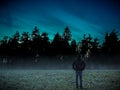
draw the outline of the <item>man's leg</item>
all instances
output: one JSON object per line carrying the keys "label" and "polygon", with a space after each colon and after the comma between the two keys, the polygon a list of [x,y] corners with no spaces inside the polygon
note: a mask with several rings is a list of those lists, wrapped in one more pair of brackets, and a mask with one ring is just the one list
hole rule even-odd
{"label": "man's leg", "polygon": [[76,88],[78,88],[78,71],[76,71]]}
{"label": "man's leg", "polygon": [[82,85],[82,71],[79,72],[80,80],[80,88],[82,89],[83,88]]}

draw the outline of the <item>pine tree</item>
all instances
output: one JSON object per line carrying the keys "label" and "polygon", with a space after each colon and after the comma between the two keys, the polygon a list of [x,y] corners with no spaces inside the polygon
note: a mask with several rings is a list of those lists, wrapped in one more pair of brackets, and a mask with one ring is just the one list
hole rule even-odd
{"label": "pine tree", "polygon": [[68,27],[66,27],[64,31],[62,36],[64,40],[65,39],[67,41],[71,40],[71,38],[72,36],[70,31]]}

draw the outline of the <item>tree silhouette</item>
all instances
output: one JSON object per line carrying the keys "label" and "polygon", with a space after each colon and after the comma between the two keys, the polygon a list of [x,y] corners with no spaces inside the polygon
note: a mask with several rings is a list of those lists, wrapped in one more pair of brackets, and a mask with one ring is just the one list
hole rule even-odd
{"label": "tree silhouette", "polygon": [[103,52],[108,53],[118,53],[119,51],[119,44],[117,31],[116,33],[114,29],[109,35],[108,31],[105,36],[105,40],[103,44],[103,47],[102,48]]}
{"label": "tree silhouette", "polygon": [[9,49],[8,50],[9,54],[16,55],[20,54],[19,53],[19,45],[20,35],[18,31],[16,31],[16,32],[13,36],[13,37],[9,39],[8,43],[8,47]]}
{"label": "tree silhouette", "polygon": [[86,36],[84,33],[83,40],[82,38],[81,42],[79,42],[76,48],[77,53],[79,53],[83,55],[84,55],[88,52],[86,51],[90,51],[91,54],[96,54],[100,53],[100,49],[99,40],[96,38],[93,39],[90,34],[86,37]]}
{"label": "tree silhouette", "polygon": [[51,50],[51,51],[54,55],[56,53],[57,54],[61,53],[61,48],[62,38],[58,32],[55,34],[55,35],[51,44],[52,49]]}
{"label": "tree silhouette", "polygon": [[68,27],[66,27],[64,31],[62,36],[64,40],[65,39],[67,41],[71,40],[71,38],[72,36],[70,31]]}
{"label": "tree silhouette", "polygon": [[21,41],[24,43],[28,41],[29,39],[29,32],[23,32],[21,37]]}
{"label": "tree silhouette", "polygon": [[39,54],[41,53],[41,49],[42,49],[41,45],[42,41],[40,40],[42,40],[40,35],[39,30],[36,26],[32,32],[32,36],[31,34],[32,38],[31,36],[32,40],[32,46],[31,44],[32,51],[34,55]]}
{"label": "tree silhouette", "polygon": [[21,48],[21,51],[20,51],[22,55],[27,56],[29,56],[29,53],[31,53],[31,44],[29,32],[23,32],[21,38],[21,46],[20,44]]}
{"label": "tree silhouette", "polygon": [[1,41],[0,49],[1,53],[0,51],[1,55],[6,56],[8,55],[8,43],[9,37],[8,36],[4,36],[2,40]]}
{"label": "tree silhouette", "polygon": [[65,39],[62,38],[61,45],[61,49],[63,54],[69,54],[70,52],[70,47],[69,42]]}
{"label": "tree silhouette", "polygon": [[16,39],[14,40],[19,41],[20,37],[20,35],[18,31],[17,30],[13,37],[13,39]]}
{"label": "tree silhouette", "polygon": [[35,26],[34,30],[32,32],[32,39],[34,42],[34,39],[39,39],[40,37],[40,35],[39,30],[37,26]]}
{"label": "tree silhouette", "polygon": [[72,40],[71,43],[70,49],[72,54],[75,54],[76,53],[76,49],[77,45],[76,40]]}
{"label": "tree silhouette", "polygon": [[70,52],[70,48],[69,41],[71,40],[72,36],[71,32],[69,28],[70,27],[66,27],[62,35],[62,42],[61,42],[64,55],[65,54],[69,54]]}
{"label": "tree silhouette", "polygon": [[120,41],[118,37],[118,32],[117,32],[114,30],[111,32],[110,33],[106,32],[106,34],[104,38],[104,41],[101,47],[100,46],[99,40],[96,38],[93,39],[90,34],[87,37],[84,33],[83,39],[78,43],[76,43],[76,40],[73,40],[71,41],[72,36],[69,28],[67,26],[65,29],[62,35],[59,34],[59,32],[56,33],[52,41],[50,43],[48,33],[44,32],[41,35],[38,28],[39,27],[35,27],[30,35],[29,32],[24,32],[20,35],[18,31],[10,38],[8,36],[4,36],[2,40],[0,42],[0,55],[3,56],[29,56],[44,55],[48,55],[65,54],[69,55],[70,54],[76,54],[76,52],[77,52],[84,55],[89,49],[93,55],[96,54],[98,54],[102,52],[107,53],[105,54],[109,53],[113,54],[120,53]]}
{"label": "tree silhouette", "polygon": [[98,38],[95,38],[92,43],[91,53],[93,54],[97,54],[100,53],[99,47],[100,49],[100,47]]}
{"label": "tree silhouette", "polygon": [[90,51],[92,47],[92,38],[90,34],[89,35],[87,38],[85,34],[84,33],[83,39],[81,43],[81,49],[80,53],[83,55],[85,55],[89,48]]}
{"label": "tree silhouette", "polygon": [[43,32],[41,36],[42,40],[41,47],[42,45],[42,52],[43,54],[47,54],[49,52],[50,48],[50,43],[48,35],[48,33],[44,32]]}

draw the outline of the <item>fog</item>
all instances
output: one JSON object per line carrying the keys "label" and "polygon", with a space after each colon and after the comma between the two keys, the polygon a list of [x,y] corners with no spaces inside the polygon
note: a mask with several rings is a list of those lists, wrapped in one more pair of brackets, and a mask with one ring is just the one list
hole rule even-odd
{"label": "fog", "polygon": [[[30,57],[5,57],[7,58],[1,57],[0,60],[0,69],[72,69],[72,64],[75,60],[76,59],[76,55],[74,56],[67,56],[58,55],[54,56],[39,56],[38,58]],[[115,69],[119,70],[120,68],[120,56],[118,55],[112,55],[114,56],[106,55],[95,55],[97,56],[92,56],[86,60],[85,59],[86,65],[86,70],[93,69],[101,70],[102,69]]]}

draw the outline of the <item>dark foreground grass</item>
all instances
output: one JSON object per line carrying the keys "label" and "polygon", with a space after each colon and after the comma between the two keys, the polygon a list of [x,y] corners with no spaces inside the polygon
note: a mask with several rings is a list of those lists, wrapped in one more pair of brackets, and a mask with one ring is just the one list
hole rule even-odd
{"label": "dark foreground grass", "polygon": [[[75,74],[73,70],[1,70],[0,73],[0,90],[76,90],[75,87]],[[83,74],[83,90],[120,90],[120,70],[85,70]]]}

